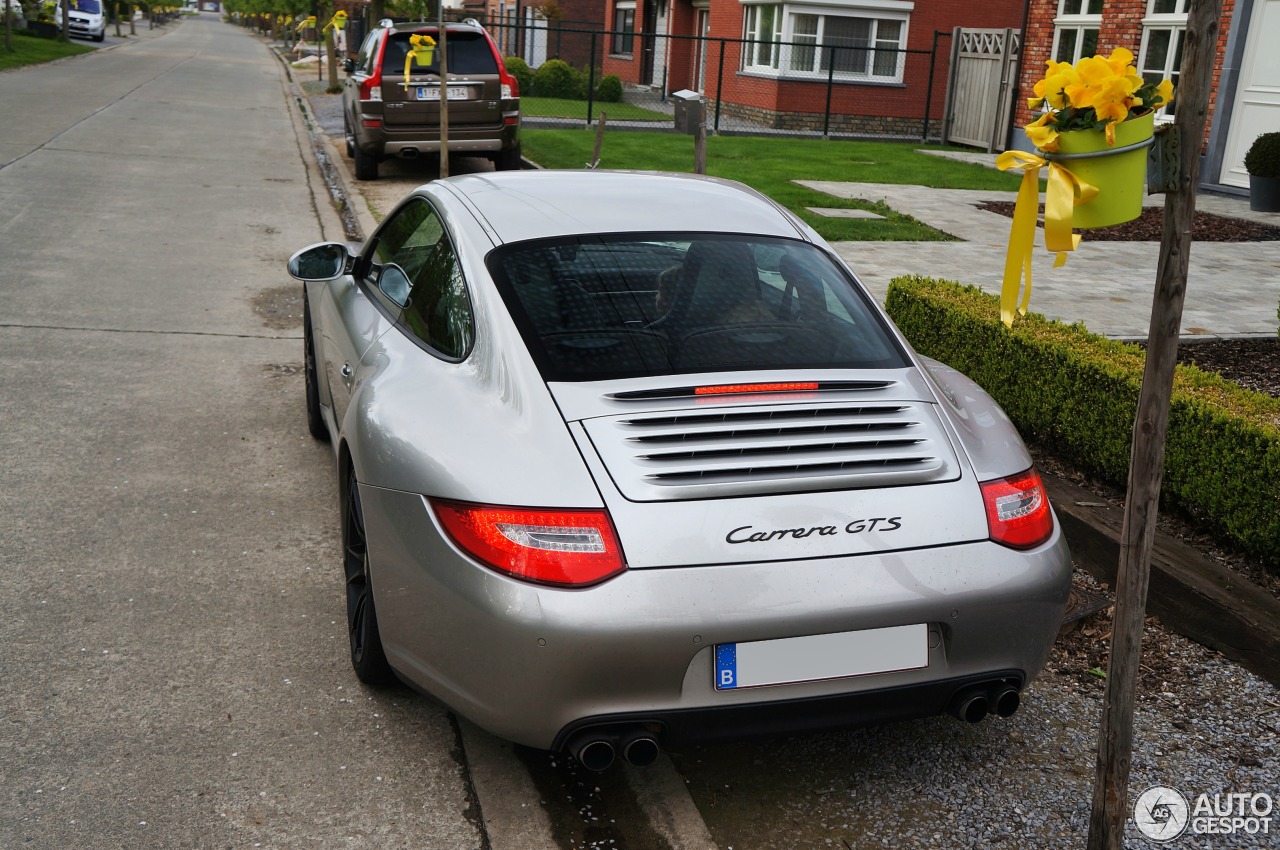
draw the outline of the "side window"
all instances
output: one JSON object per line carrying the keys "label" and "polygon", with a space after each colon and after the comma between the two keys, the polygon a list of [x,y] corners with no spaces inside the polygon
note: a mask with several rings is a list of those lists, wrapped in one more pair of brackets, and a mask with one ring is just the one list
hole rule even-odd
{"label": "side window", "polygon": [[363,74],[372,75],[375,71],[374,64],[380,39],[380,32],[373,32],[364,40],[356,62],[357,69]]}
{"label": "side window", "polygon": [[470,348],[473,336],[473,320],[466,284],[451,243],[433,210],[429,218],[434,222],[435,240],[423,262],[412,275],[413,284],[401,320],[406,330],[432,349],[451,359],[461,359]]}
{"label": "side window", "polygon": [[371,258],[369,280],[403,308],[408,293],[407,286],[396,297],[397,287],[383,284],[383,270],[390,266],[397,266],[411,282],[427,260],[443,232],[439,219],[426,201],[415,198],[401,208],[379,229]]}

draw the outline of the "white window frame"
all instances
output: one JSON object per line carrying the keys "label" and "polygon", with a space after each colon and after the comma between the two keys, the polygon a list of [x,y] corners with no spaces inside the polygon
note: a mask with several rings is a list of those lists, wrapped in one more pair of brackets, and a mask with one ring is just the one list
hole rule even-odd
{"label": "white window frame", "polygon": [[[1088,13],[1089,0],[1059,0],[1058,13],[1054,20],[1055,30],[1051,56],[1055,61],[1068,61],[1073,64],[1083,57],[1082,55],[1086,32],[1093,31],[1095,46],[1101,29],[1102,17],[1101,11],[1095,14]],[[1062,36],[1066,32],[1074,32],[1076,36],[1073,56],[1068,59],[1058,60]]]}
{"label": "white window frame", "polygon": [[[868,63],[866,72],[835,71],[832,75],[836,80],[893,83],[901,83],[904,75],[905,51],[909,35],[910,15],[915,3],[878,0],[868,0],[855,8],[803,3],[771,4],[744,4],[743,37],[749,41],[744,50],[742,68],[744,72],[789,78],[824,79],[828,76],[826,34],[828,20],[835,17],[863,19],[869,22]],[[875,74],[876,51],[892,50],[895,54],[894,70],[887,74]],[[755,11],[764,6],[772,6],[776,9],[772,35],[767,36],[759,32],[761,12]],[[881,39],[881,21],[899,24],[899,36],[890,44]],[[817,33],[796,33],[798,16],[817,18]],[[812,51],[807,67],[796,67],[793,60],[799,50]],[[766,62],[762,62],[762,46],[769,41],[775,42]]]}
{"label": "white window frame", "polygon": [[[610,29],[614,32],[610,37],[610,55],[619,56],[633,56],[636,33],[636,19],[637,3],[633,0],[617,0],[614,5],[613,16]],[[618,17],[620,12],[631,12],[631,29],[618,28]],[[621,41],[625,39],[630,42],[630,50],[622,50]],[[626,33],[625,37],[622,33]]]}
{"label": "white window frame", "polygon": [[[1187,26],[1189,0],[1174,0],[1175,11],[1171,13],[1159,13],[1155,12],[1156,0],[1148,0],[1146,17],[1142,21],[1142,41],[1137,63],[1140,75],[1149,80],[1172,79],[1176,90],[1179,80],[1180,68],[1175,65],[1179,41],[1184,36]],[[1163,67],[1147,67],[1151,37],[1154,32],[1168,32],[1170,37]],[[1175,104],[1162,105],[1156,112],[1156,121],[1164,123],[1171,122],[1174,118]]]}

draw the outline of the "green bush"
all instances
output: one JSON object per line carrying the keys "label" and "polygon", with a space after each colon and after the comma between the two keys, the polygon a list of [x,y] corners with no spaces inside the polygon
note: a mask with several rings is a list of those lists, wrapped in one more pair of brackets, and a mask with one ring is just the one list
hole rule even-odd
{"label": "green bush", "polygon": [[1280,179],[1280,132],[1270,132],[1259,135],[1252,144],[1245,157],[1244,164],[1249,174],[1255,176]]}
{"label": "green bush", "polygon": [[576,99],[581,97],[582,87],[581,73],[562,60],[553,59],[545,62],[533,73],[532,93],[538,97]]}
{"label": "green bush", "polygon": [[521,95],[532,94],[534,74],[532,70],[523,58],[516,56],[507,56],[504,61],[507,71],[516,79]]}
{"label": "green bush", "polygon": [[[1027,439],[1045,446],[1078,467],[1122,487],[1127,481],[1132,432],[1145,362],[1144,350],[1135,345],[1108,340],[1077,325],[1068,326],[1031,314],[1008,329],[1000,322],[997,297],[951,282],[909,276],[891,281],[886,304],[891,316],[918,351],[963,371],[994,396]],[[1272,565],[1280,565],[1280,400],[1248,390],[1193,367],[1177,366],[1166,446],[1163,492],[1164,504],[1206,521],[1226,539]]]}
{"label": "green bush", "polygon": [[623,97],[623,89],[619,76],[610,74],[601,78],[597,91],[597,99],[602,102],[610,102],[612,103],[621,102]]}

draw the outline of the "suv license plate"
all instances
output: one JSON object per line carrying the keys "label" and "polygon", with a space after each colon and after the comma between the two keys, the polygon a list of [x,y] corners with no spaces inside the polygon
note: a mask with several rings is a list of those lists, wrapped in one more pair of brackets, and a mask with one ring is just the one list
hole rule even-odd
{"label": "suv license plate", "polygon": [[721,645],[715,646],[715,689],[720,690],[796,683],[926,668],[928,664],[928,628],[925,623],[888,628]]}
{"label": "suv license plate", "polygon": [[[436,101],[440,100],[440,91],[439,87],[433,86],[431,87],[419,87],[417,90],[417,96],[418,100]],[[468,91],[466,87],[458,86],[450,86],[447,90],[447,96],[450,101],[457,100],[466,100],[468,97]]]}

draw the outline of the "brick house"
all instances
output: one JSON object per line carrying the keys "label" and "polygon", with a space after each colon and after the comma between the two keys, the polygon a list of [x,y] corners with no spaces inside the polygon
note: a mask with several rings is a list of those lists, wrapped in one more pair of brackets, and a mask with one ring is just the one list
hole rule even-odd
{"label": "brick house", "polygon": [[[605,24],[613,33],[604,52],[603,70],[631,84],[700,91],[714,98],[719,91],[723,110],[784,129],[820,129],[825,115],[829,80],[835,132],[900,132],[918,135],[931,83],[934,87],[930,118],[941,118],[952,28],[1022,28],[1026,0],[990,0],[981,4],[962,0],[938,0],[918,3],[908,0],[607,0]],[[732,41],[700,42],[692,35]]]}
{"label": "brick house", "polygon": [[[1280,59],[1274,47],[1280,43],[1280,0],[1224,0],[1210,95],[1208,122],[1201,172],[1202,184],[1225,191],[1247,189],[1248,179],[1242,160],[1253,139],[1262,132],[1280,131]],[[1088,0],[1029,0],[1020,78],[1021,95],[1016,105],[1014,125],[1018,128],[1034,118],[1024,104],[1049,60],[1073,62],[1098,51],[1107,53],[1119,46],[1135,52],[1140,73],[1151,79],[1171,78],[1177,84],[1182,37],[1186,28],[1189,0]],[[1019,128],[1012,131],[1011,145],[1026,150],[1032,149]]]}

